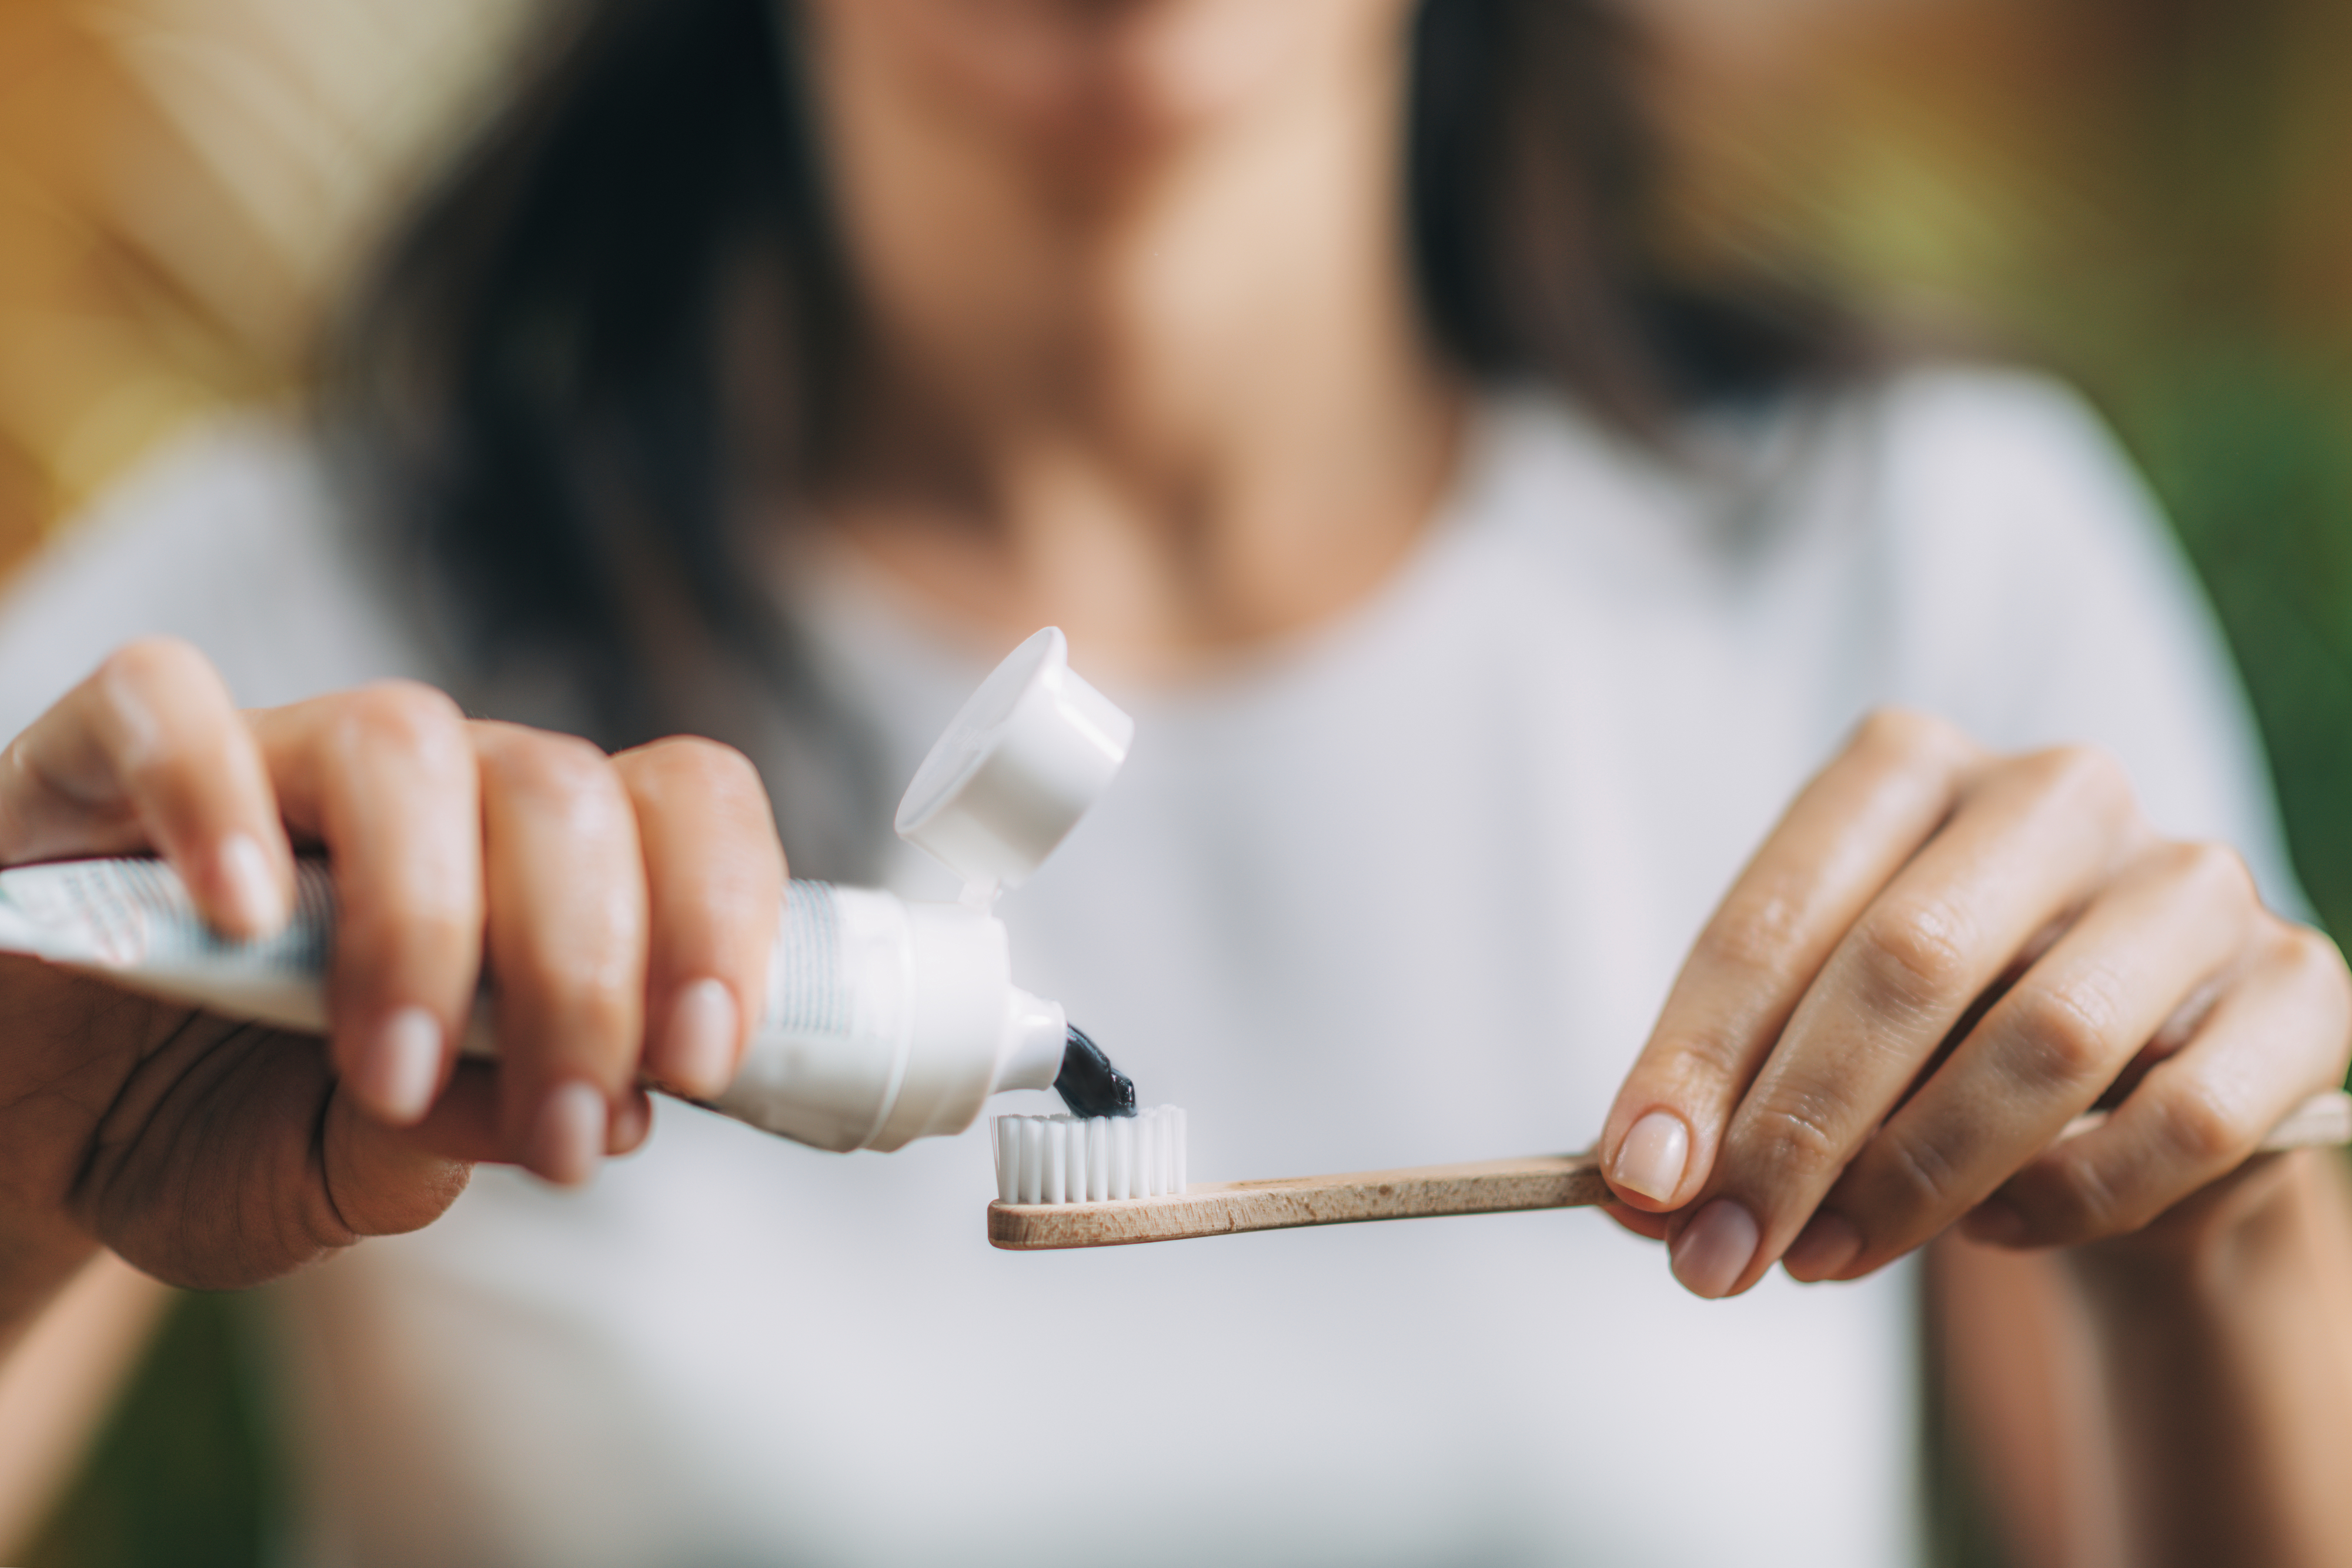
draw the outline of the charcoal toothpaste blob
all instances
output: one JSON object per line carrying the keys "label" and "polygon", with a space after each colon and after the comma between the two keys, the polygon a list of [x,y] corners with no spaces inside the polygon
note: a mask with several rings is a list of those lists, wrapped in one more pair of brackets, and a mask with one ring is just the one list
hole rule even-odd
{"label": "charcoal toothpaste blob", "polygon": [[[1061,841],[1117,775],[1132,738],[1132,719],[1069,669],[1064,634],[1048,627],[1016,648],[967,702],[919,768],[897,815],[897,831],[964,879],[963,897],[953,904],[907,901],[884,892],[797,881],[790,883],[769,967],[764,1013],[736,1079],[711,1108],[817,1148],[896,1150],[915,1138],[962,1132],[996,1091],[1059,1087],[1080,1115],[1134,1115],[1134,1090],[1060,1008],[1013,984],[1006,931],[992,912],[999,893],[1021,884]],[[296,914],[279,935],[256,942],[226,941],[204,925],[174,872],[154,859],[109,859],[29,865],[0,873],[0,946],[90,972],[121,987],[285,1028],[323,1033],[335,905],[328,867],[315,859],[300,862]],[[486,1008],[478,1008],[467,1051],[495,1055]]]}

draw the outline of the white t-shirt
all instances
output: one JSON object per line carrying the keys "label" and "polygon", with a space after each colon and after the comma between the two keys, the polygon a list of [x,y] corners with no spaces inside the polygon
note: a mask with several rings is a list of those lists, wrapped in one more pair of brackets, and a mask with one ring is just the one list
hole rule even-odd
{"label": "white t-shirt", "polygon": [[[488,1169],[445,1220],[415,1237],[372,1242],[271,1291],[302,1515],[292,1557],[319,1564],[1754,1564],[1880,1568],[1916,1557],[1914,1279],[1904,1267],[1854,1286],[1795,1287],[1777,1275],[1738,1301],[1700,1303],[1672,1283],[1661,1251],[1591,1212],[1493,1216],[1044,1256],[992,1252],[982,1237],[990,1155],[978,1132],[886,1155],[825,1155],[666,1103],[650,1146],[576,1195]],[[1128,771],[1043,873],[1004,904],[1019,980],[1062,1000],[1155,1100],[1189,1108],[1193,1174],[1211,1180],[1388,1166],[1586,1146],[1700,922],[1790,794],[1872,705],[1918,704],[2005,747],[2090,739],[2121,753],[2162,827],[2243,846],[2274,900],[2293,904],[2247,721],[2207,617],[2136,483],[2079,404],[2028,379],[1921,373],[1758,439],[1733,482],[1664,468],[1544,401],[1492,402],[1453,499],[1391,582],[1339,620],[1178,689],[1112,690],[1139,721]],[[333,503],[297,439],[258,424],[218,433],[134,480],[22,582],[0,626],[0,730],[13,731],[121,639],[154,629],[190,636],[253,704],[432,666],[339,535]],[[998,652],[941,643],[892,591],[838,561],[792,589],[827,680],[873,716],[898,780]],[[902,891],[943,893],[944,874],[901,851],[886,861]]]}

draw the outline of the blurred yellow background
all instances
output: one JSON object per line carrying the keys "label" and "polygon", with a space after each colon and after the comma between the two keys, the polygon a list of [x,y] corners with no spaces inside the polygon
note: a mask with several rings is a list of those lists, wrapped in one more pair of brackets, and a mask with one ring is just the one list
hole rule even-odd
{"label": "blurred yellow background", "polygon": [[[1664,37],[1665,95],[1683,162],[1675,233],[1696,252],[1834,283],[1903,333],[2042,363],[2085,387],[2124,434],[2168,505],[2232,636],[2264,725],[2305,881],[2336,930],[2352,930],[2352,4],[2320,0],[1643,0]],[[298,393],[308,340],[354,256],[498,90],[531,5],[509,0],[0,0],[0,570],[17,560],[142,453],[209,411]],[[33,1560],[43,1564],[250,1563],[266,1549],[271,1511],[267,1421],[236,1372],[236,1308],[211,1301],[183,1312]]]}
{"label": "blurred yellow background", "polygon": [[462,127],[493,78],[523,6],[508,0],[6,0],[0,4],[0,565],[15,559],[153,443],[209,409],[283,394],[296,381],[309,332],[344,269],[395,197]]}

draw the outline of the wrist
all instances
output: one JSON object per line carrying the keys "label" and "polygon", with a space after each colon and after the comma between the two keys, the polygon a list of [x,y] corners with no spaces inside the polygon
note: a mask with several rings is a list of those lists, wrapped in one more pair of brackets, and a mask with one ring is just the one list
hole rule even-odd
{"label": "wrist", "polygon": [[0,1224],[0,1357],[5,1356],[24,1333],[68,1284],[76,1278],[101,1249],[87,1237],[65,1228]]}
{"label": "wrist", "polygon": [[2074,1248],[2061,1256],[2094,1311],[2121,1311],[2143,1326],[2169,1314],[2227,1311],[2273,1281],[2291,1285],[2308,1275],[2308,1228],[2302,1222],[2314,1182],[2335,1178],[2329,1153],[2301,1151],[2258,1161],[2208,1188],[2137,1231]]}

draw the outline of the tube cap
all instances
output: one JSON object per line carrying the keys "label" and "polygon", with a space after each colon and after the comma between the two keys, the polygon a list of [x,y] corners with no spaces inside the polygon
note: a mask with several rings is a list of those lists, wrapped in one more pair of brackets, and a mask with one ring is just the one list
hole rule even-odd
{"label": "tube cap", "polygon": [[921,764],[898,808],[895,826],[899,836],[925,850],[965,881],[967,900],[1019,885],[1047,858],[1109,784],[1126,758],[1133,735],[1133,719],[1068,668],[1066,638],[1050,626],[1029,638],[1005,658],[961,709]]}

